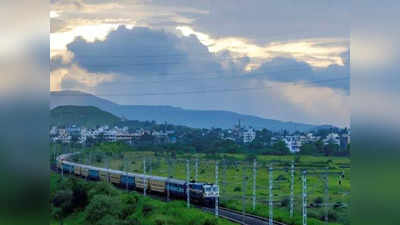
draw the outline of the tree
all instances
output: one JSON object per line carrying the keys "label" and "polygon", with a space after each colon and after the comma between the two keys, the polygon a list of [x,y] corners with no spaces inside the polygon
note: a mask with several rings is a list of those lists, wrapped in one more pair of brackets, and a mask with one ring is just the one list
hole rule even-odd
{"label": "tree", "polygon": [[55,196],[53,199],[52,204],[53,202],[52,212],[51,212],[56,219],[59,220],[61,225],[63,225],[63,221],[65,217],[66,217],[71,213],[73,209],[72,204],[73,195],[72,191],[68,190],[59,190],[61,191],[56,192]]}
{"label": "tree", "polygon": [[91,202],[89,204],[86,208],[85,213],[86,211],[86,221],[87,221],[91,224],[99,224],[99,221],[106,222],[114,221],[113,222],[114,225],[115,223],[115,219],[120,217],[121,211],[121,202],[117,198],[109,196],[103,195],[95,195]]}
{"label": "tree", "polygon": [[72,192],[72,205],[74,209],[77,208],[85,208],[88,203],[88,195],[87,188],[84,184],[84,183],[74,178],[75,179],[71,179],[72,188],[71,186]]}
{"label": "tree", "polygon": [[115,196],[117,195],[117,191],[110,185],[108,183],[102,182],[98,184],[93,188],[89,191],[89,195],[90,199],[93,199],[96,195],[100,195]]}
{"label": "tree", "polygon": [[339,146],[335,144],[331,143],[329,143],[329,144],[325,146],[325,155],[328,156],[336,155],[339,151]]}
{"label": "tree", "polygon": [[290,152],[284,141],[279,141],[277,142],[272,146],[275,151],[276,154],[279,155],[285,155],[290,153]]}
{"label": "tree", "polygon": [[313,143],[306,143],[302,145],[300,149],[300,154],[309,155],[314,155],[318,153],[318,150],[315,144]]}

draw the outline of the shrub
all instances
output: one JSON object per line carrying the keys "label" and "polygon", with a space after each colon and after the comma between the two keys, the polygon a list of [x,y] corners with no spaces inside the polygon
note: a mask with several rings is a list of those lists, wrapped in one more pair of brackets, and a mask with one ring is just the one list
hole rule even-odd
{"label": "shrub", "polygon": [[203,225],[217,225],[218,223],[218,221],[214,218],[206,218],[204,222],[203,221]]}
{"label": "shrub", "polygon": [[144,203],[143,206],[142,211],[144,216],[146,216],[150,214],[153,210],[153,206],[152,205],[148,203]]}
{"label": "shrub", "polygon": [[95,224],[97,225],[99,221],[103,219],[107,221],[112,219],[108,218],[103,218],[107,215],[112,217],[119,218],[119,217],[121,210],[121,205],[120,201],[116,198],[104,195],[95,195],[88,206],[87,206],[85,211],[86,215],[86,221],[90,223],[91,224]]}
{"label": "shrub", "polygon": [[139,200],[139,197],[135,194],[124,194],[120,196],[121,202],[121,208],[122,206],[121,218],[125,219],[134,213],[137,207],[137,204]]}
{"label": "shrub", "polygon": [[281,174],[274,180],[278,181],[287,180],[287,178],[283,175]]}
{"label": "shrub", "polygon": [[289,198],[285,198],[281,200],[281,206],[284,207],[288,207],[290,202],[290,199]]}
{"label": "shrub", "polygon": [[113,188],[110,184],[103,182],[98,183],[100,184],[95,185],[95,187],[90,190],[89,193],[89,198],[91,199],[96,195],[104,195],[113,196],[117,195],[117,192],[114,187]]}
{"label": "shrub", "polygon": [[97,225],[118,225],[122,224],[120,220],[117,218],[113,216],[109,215],[105,215],[104,217],[99,220],[96,224]]}
{"label": "shrub", "polygon": [[241,192],[241,187],[240,186],[236,186],[234,189],[234,192]]}
{"label": "shrub", "polygon": [[324,202],[322,197],[318,196],[320,197],[315,198],[313,202],[314,206],[314,207],[319,208],[323,205],[320,205],[324,203],[322,202]]}

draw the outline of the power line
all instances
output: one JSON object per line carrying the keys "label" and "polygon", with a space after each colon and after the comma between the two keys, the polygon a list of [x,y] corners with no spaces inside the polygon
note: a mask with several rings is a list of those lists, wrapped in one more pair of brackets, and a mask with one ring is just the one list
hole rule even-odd
{"label": "power line", "polygon": [[[134,83],[143,84],[160,83],[171,82],[178,82],[193,81],[204,80],[225,79],[251,79],[264,75],[271,75],[275,73],[285,72],[296,71],[296,72],[303,71],[308,71],[308,69],[301,70],[299,69],[288,69],[284,70],[268,71],[248,73],[243,73],[239,75],[234,76],[230,75],[214,76],[206,76],[190,78],[189,79],[182,77],[182,79],[171,79],[152,81],[147,81],[143,80],[135,81],[125,81],[125,84],[130,84]],[[208,73],[211,74],[218,74],[216,73]],[[176,77],[179,78],[181,77]]]}
{"label": "power line", "polygon": [[[263,90],[276,87],[277,85],[269,85],[271,86],[256,87],[240,88],[236,88],[228,89],[230,88],[222,89],[216,89],[200,90],[196,90],[176,92],[158,92],[150,93],[152,92],[147,93],[123,94],[106,94],[98,93],[95,95],[100,96],[147,96],[170,95],[178,95],[199,94],[218,93],[233,92],[248,91],[259,90]],[[320,83],[335,82],[340,81],[347,80],[350,78],[348,77],[343,77],[345,78],[340,78],[325,80],[320,80],[305,82],[295,82],[283,84],[281,84],[278,86],[302,85],[315,84]],[[76,93],[72,94],[68,94],[64,93],[62,94],[57,94],[57,96],[87,96],[84,94],[78,94]]]}

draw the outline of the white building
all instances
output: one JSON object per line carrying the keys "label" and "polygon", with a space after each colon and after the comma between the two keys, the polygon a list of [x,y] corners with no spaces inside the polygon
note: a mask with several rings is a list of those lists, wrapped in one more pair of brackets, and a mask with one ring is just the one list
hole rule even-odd
{"label": "white building", "polygon": [[300,149],[302,145],[302,142],[298,136],[287,136],[283,138],[283,140],[291,153],[295,153],[300,152]]}
{"label": "white building", "polygon": [[243,132],[243,142],[246,143],[251,143],[256,137],[256,132],[251,128],[247,130],[248,131]]}
{"label": "white building", "polygon": [[336,133],[330,133],[323,141],[325,145],[329,144],[330,143],[337,144],[335,145],[340,145],[340,136]]}

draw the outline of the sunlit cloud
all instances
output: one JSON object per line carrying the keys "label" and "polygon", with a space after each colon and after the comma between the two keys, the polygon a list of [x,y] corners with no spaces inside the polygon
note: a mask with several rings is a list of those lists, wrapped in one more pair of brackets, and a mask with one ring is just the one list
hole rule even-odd
{"label": "sunlit cloud", "polygon": [[59,12],[57,11],[55,11],[51,10],[49,14],[49,17],[52,18],[56,18],[60,16]]}
{"label": "sunlit cloud", "polygon": [[[81,37],[89,42],[93,42],[97,40],[104,41],[109,32],[116,30],[121,24],[92,24],[90,25],[86,25],[78,26],[71,30],[66,32],[59,32],[50,34],[50,57],[52,58],[56,56],[61,56],[65,62],[69,62],[74,55],[67,50],[67,45],[74,41],[76,37]],[[125,26],[129,29],[131,29],[135,26],[133,24]]]}
{"label": "sunlit cloud", "polygon": [[268,85],[279,86],[279,88],[273,88],[272,91],[283,98],[310,117],[310,120],[319,121],[319,123],[325,123],[336,124],[340,126],[349,126],[350,122],[350,100],[347,94],[341,90],[317,86],[311,86],[300,84],[292,85],[288,85],[284,83],[274,82],[267,82]]}
{"label": "sunlit cloud", "polygon": [[110,82],[114,80],[115,75],[111,74],[91,73],[73,64],[70,68],[62,68],[52,71],[50,75],[50,91],[59,91],[65,89],[69,89],[70,87],[65,88],[62,83],[66,81],[74,82],[74,89],[78,88],[82,91],[90,91],[98,85],[105,82]]}
{"label": "sunlit cloud", "polygon": [[124,7],[119,4],[120,3],[114,2],[109,2],[94,4],[90,4],[86,3],[82,0],[67,0],[63,1],[59,1],[51,4],[52,9],[56,10],[60,10],[73,11],[83,13],[97,13],[101,11],[115,9]]}
{"label": "sunlit cloud", "polygon": [[235,54],[239,57],[248,56],[251,60],[246,70],[256,69],[262,62],[279,56],[292,57],[305,62],[315,67],[326,67],[333,64],[344,65],[344,63],[341,54],[347,51],[348,47],[342,39],[312,39],[296,40],[284,42],[272,42],[265,45],[261,45],[254,44],[250,41],[244,38],[237,37],[213,38],[206,33],[198,32],[187,26],[179,26],[175,28],[183,34],[181,35],[188,36],[193,35],[197,37],[201,43],[208,47],[209,51],[214,53],[227,50]]}

